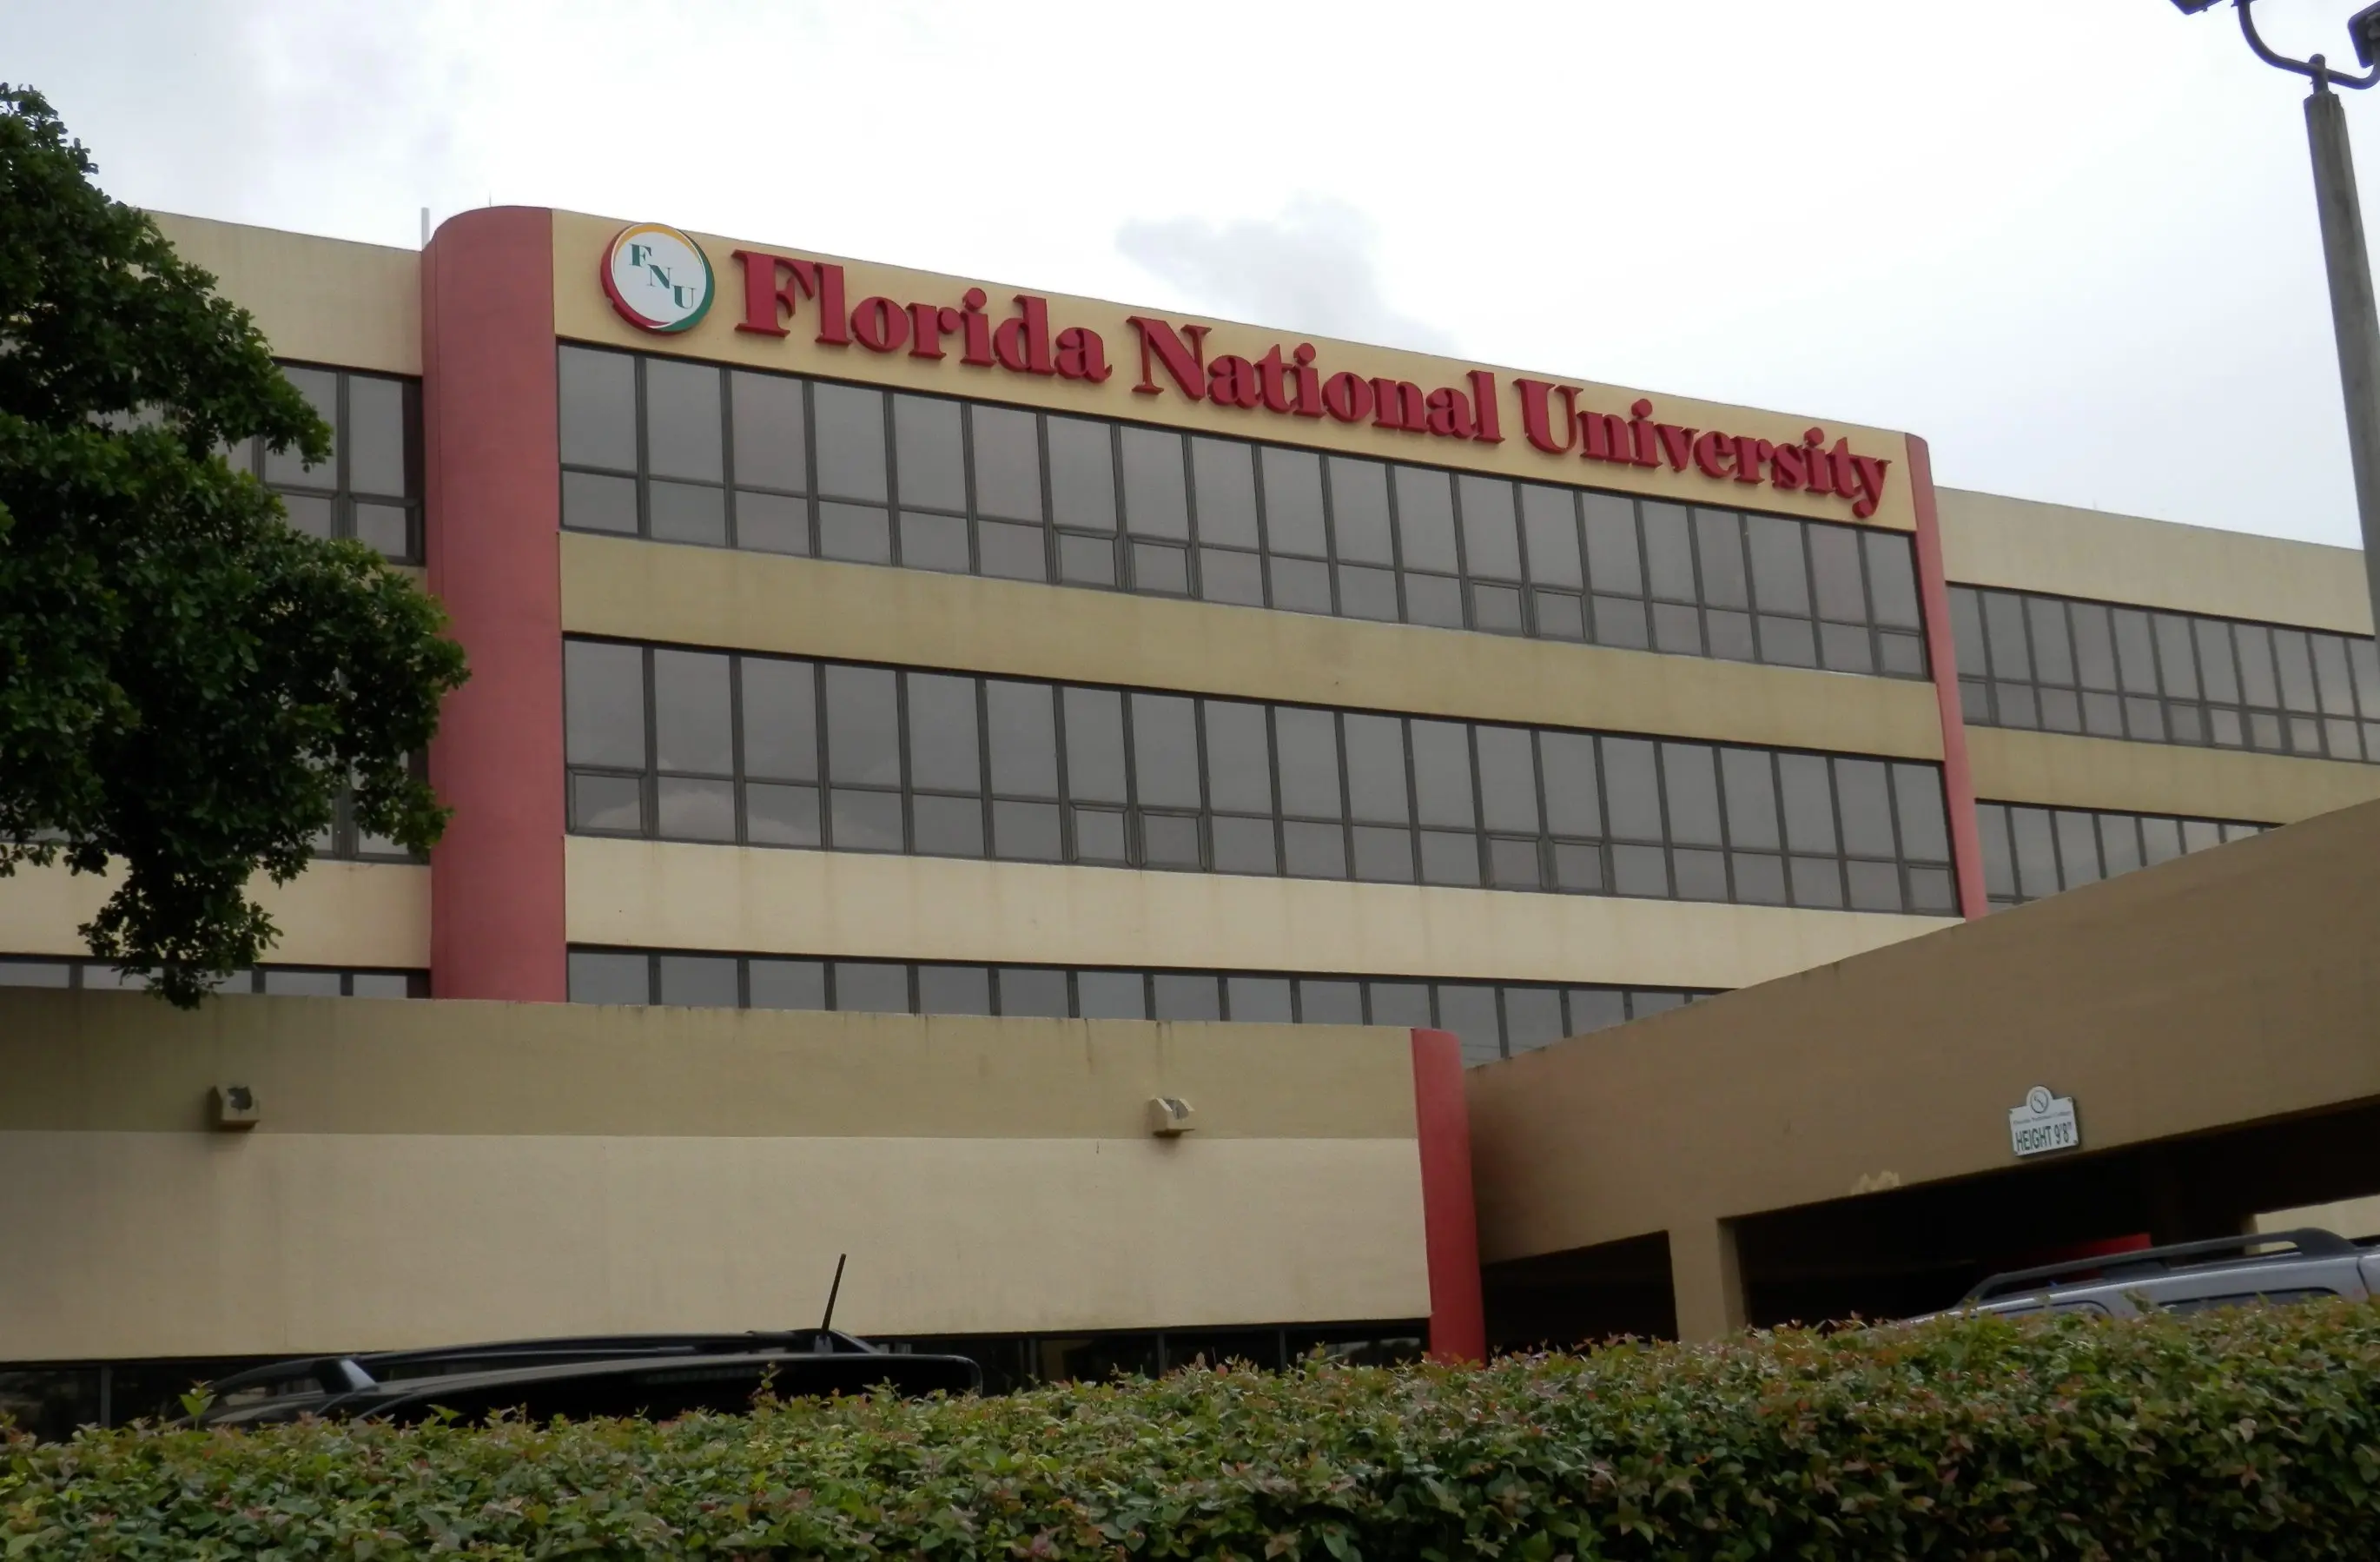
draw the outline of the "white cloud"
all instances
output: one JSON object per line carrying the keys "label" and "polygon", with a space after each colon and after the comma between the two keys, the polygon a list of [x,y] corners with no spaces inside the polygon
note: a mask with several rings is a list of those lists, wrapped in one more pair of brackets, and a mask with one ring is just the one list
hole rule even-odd
{"label": "white cloud", "polygon": [[[954,0],[0,0],[6,75],[46,90],[123,199],[203,214],[408,245],[422,204],[443,216],[486,201],[561,205],[1041,288],[1254,317],[1266,324],[1459,352],[1481,360],[1924,433],[1946,483],[2273,533],[2352,543],[2357,531],[2299,103],[2301,85],[2251,60],[2226,12],[2188,18],[2151,1],[2000,0],[1984,8],[1895,0],[1006,0],[997,6]],[[2277,43],[2339,52],[2340,0],[2259,0]],[[2365,148],[2366,201],[2380,212],[2379,93],[2347,96]]]}
{"label": "white cloud", "polygon": [[1118,252],[1174,290],[1183,302],[1198,312],[1345,339],[1450,355],[1459,354],[1457,340],[1449,331],[1395,309],[1385,298],[1378,267],[1378,229],[1364,213],[1342,201],[1301,193],[1275,218],[1245,218],[1219,222],[1190,216],[1125,221],[1116,232]]}

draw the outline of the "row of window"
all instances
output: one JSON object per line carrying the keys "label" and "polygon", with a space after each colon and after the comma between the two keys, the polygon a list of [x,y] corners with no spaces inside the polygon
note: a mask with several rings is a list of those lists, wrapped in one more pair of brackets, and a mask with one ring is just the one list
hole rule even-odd
{"label": "row of window", "polygon": [[422,561],[419,384],[418,381],[326,368],[284,365],[283,372],[333,431],[332,453],[322,465],[308,466],[295,450],[275,453],[264,448],[261,439],[247,440],[225,453],[234,469],[257,474],[280,496],[293,526],[320,537],[358,539],[393,561],[417,563]]}
{"label": "row of window", "polygon": [[759,656],[572,639],[565,649],[570,828],[586,833],[870,851],[1944,914],[1955,911],[1939,768],[1927,764]]}
{"label": "row of window", "polygon": [[[220,994],[403,998],[429,996],[429,973],[420,971],[354,970],[289,966],[268,966],[231,972],[213,990]],[[146,978],[121,974],[112,965],[98,961],[0,956],[0,985],[99,990],[140,990],[150,985]]]}
{"label": "row of window", "polygon": [[2212,745],[2380,763],[2380,654],[2371,639],[2203,616],[2151,611],[2036,594],[1953,586],[1950,594],[1964,719],[1970,723],[2163,742]]}
{"label": "row of window", "polygon": [[2159,815],[2052,809],[1998,802],[1976,804],[1987,897],[1994,908],[2010,907],[2264,832],[2267,825]]}
{"label": "row of window", "polygon": [[1923,677],[1926,670],[1911,541],[1899,533],[1658,502],[1018,409],[564,346],[559,351],[564,524],[575,529],[916,567],[1810,667]]}
{"label": "row of window", "polygon": [[569,955],[569,995],[575,1002],[912,1014],[1371,1025],[1446,1029],[1462,1038],[1466,1062],[1486,1062],[1679,1006],[1708,994],[1673,990],[1366,977],[815,959],[576,948]]}
{"label": "row of window", "polygon": [[314,836],[310,844],[315,858],[325,860],[381,861],[416,863],[425,860],[393,838],[363,830],[355,817],[353,792],[344,788],[335,801],[333,824]]}

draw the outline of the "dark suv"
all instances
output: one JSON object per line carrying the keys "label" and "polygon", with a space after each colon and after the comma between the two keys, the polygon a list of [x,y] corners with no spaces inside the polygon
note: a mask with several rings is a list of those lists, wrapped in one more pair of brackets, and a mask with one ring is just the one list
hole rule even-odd
{"label": "dark suv", "polygon": [[501,1410],[516,1410],[529,1420],[622,1416],[667,1418],[694,1411],[740,1412],[765,1388],[779,1397],[866,1392],[887,1384],[899,1394],[966,1393],[980,1388],[981,1369],[967,1357],[889,1351],[837,1330],[714,1336],[644,1336],[555,1338],[429,1349],[300,1358],[248,1370],[205,1385],[206,1405],[190,1420],[202,1426],[250,1426],[294,1421],[302,1416],[419,1422],[444,1410],[472,1421]]}

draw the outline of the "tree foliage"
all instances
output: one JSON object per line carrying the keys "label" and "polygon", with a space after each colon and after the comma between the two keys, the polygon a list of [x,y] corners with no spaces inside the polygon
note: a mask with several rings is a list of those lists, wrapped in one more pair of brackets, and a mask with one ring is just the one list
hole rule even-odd
{"label": "tree foliage", "polygon": [[350,780],[358,827],[427,850],[445,815],[407,763],[434,733],[440,699],[465,677],[463,660],[427,594],[358,543],[319,541],[287,525],[279,499],[217,453],[249,437],[321,460],[330,433],[279,372],[249,314],[212,293],[213,277],[180,260],[147,216],[100,191],[91,160],[38,92],[0,83],[0,873],[62,860],[73,872],[118,874],[107,903],[81,931],[94,955],[152,976],[155,991],[187,1007],[214,975],[254,963],[277,932],[248,890],[259,872],[280,884],[300,873]]}
{"label": "tree foliage", "polygon": [[379,1556],[817,1558],[843,1562],[1099,1562],[1198,1557],[1262,1562],[1562,1562],[1566,1559],[2369,1559],[2380,1532],[2380,1304],[2338,1302],[2126,1320],[1970,1318],[1829,1335],[1785,1330],[1706,1348],[1622,1346],[1588,1357],[1513,1358],[1485,1368],[1234,1370],[921,1403],[882,1398],[763,1406],[751,1416],[487,1427],[306,1424],[251,1433],[128,1430],[0,1452],[0,1554],[55,1562]]}

